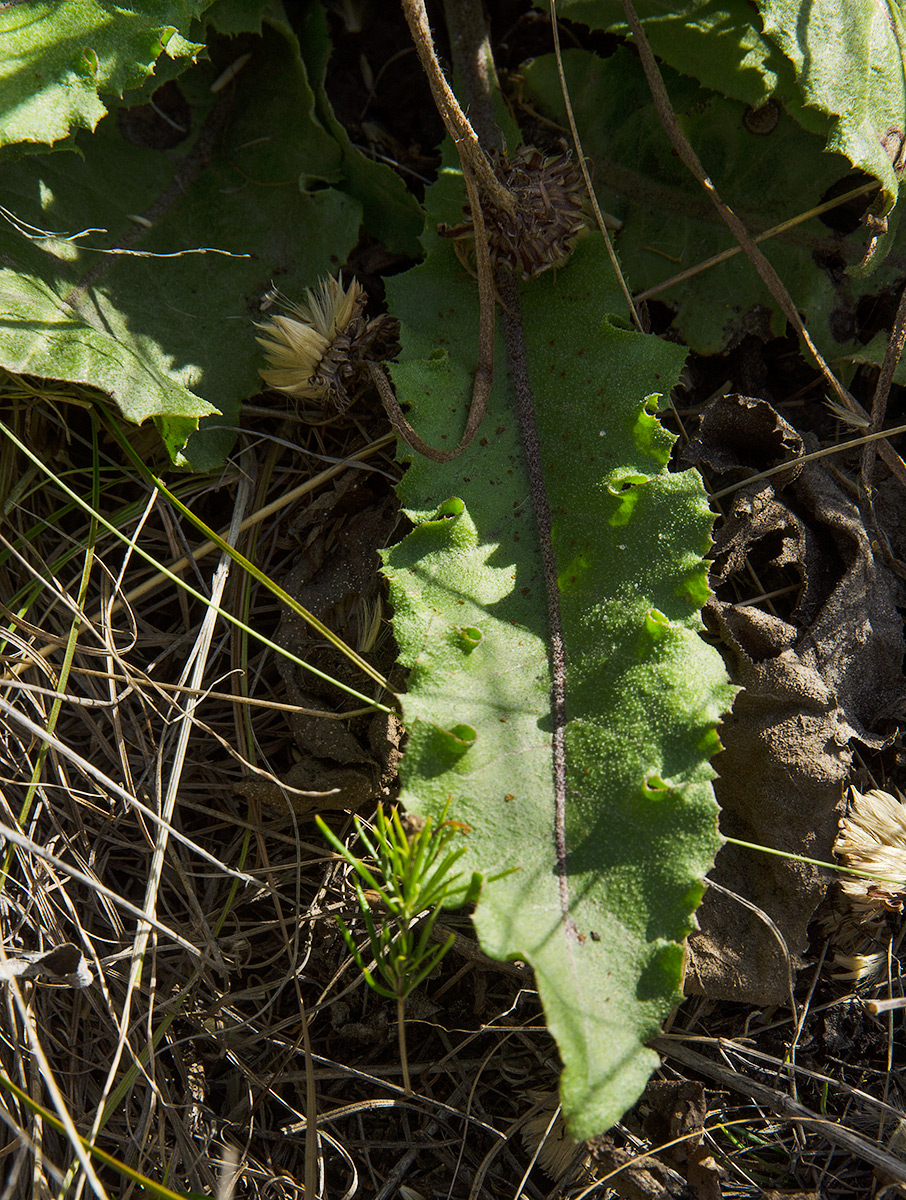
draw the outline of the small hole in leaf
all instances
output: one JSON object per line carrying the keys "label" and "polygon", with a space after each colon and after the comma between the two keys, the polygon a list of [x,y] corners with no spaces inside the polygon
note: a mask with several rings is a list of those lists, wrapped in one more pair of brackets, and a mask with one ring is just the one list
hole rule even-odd
{"label": "small hole in leaf", "polygon": [[436,522],[446,521],[461,516],[465,509],[465,505],[461,499],[453,496],[438,507],[432,519]]}
{"label": "small hole in leaf", "polygon": [[458,627],[456,630],[456,641],[460,648],[466,653],[470,653],[480,645],[483,640],[483,634],[481,630],[475,627]]}
{"label": "small hole in leaf", "polygon": [[453,738],[466,749],[470,747],[477,740],[477,732],[475,728],[465,724],[460,724],[447,731],[449,737]]}
{"label": "small hole in leaf", "polygon": [[643,790],[648,794],[654,797],[661,798],[672,790],[670,785],[657,775],[653,775],[645,779],[643,786]]}
{"label": "small hole in leaf", "polygon": [[617,495],[625,493],[646,482],[646,477],[641,475],[628,475],[621,478],[614,478],[608,484],[608,490]]}

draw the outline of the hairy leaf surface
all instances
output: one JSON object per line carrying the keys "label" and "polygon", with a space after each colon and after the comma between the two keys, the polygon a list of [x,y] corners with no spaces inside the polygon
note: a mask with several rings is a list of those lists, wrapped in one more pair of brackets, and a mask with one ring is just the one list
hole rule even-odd
{"label": "hairy leaf surface", "polygon": [[[757,108],[773,98],[806,130],[823,134],[828,149],[845,155],[852,164],[882,181],[887,209],[894,205],[903,168],[901,158],[906,124],[906,82],[903,65],[904,28],[899,5],[888,0],[862,5],[820,0],[805,5],[799,0],[755,0],[762,22],[757,21],[747,0],[636,0],[635,6],[655,54],[671,66],[729,97]],[[627,28],[621,0],[557,0],[558,13],[593,26],[626,34]]]}
{"label": "hairy leaf surface", "polygon": [[[251,332],[262,295],[276,278],[284,292],[294,298],[348,255],[357,238],[363,214],[359,202],[338,188],[302,189],[298,179],[339,169],[344,152],[314,117],[314,99],[294,35],[284,24],[266,24],[263,37],[247,39],[251,57],[227,91],[211,95],[210,84],[235,57],[235,49],[224,48],[224,60],[198,64],[180,80],[193,125],[184,141],[166,150],[142,142],[142,126],[132,127],[131,109],[107,117],[93,134],[78,134],[81,155],[33,155],[4,168],[6,220],[0,223],[0,364],[10,371],[85,383],[108,393],[131,422],[153,418],[171,454],[202,470],[218,464],[234,439],[241,399],[257,391],[260,353]],[[192,436],[200,417],[219,412],[213,427]]]}
{"label": "hairy leaf surface", "polygon": [[131,8],[124,5],[113,6],[94,0],[59,0],[51,4],[37,0],[0,6],[0,147],[16,143],[53,143],[67,137],[71,128],[94,128],[107,110],[98,93],[121,96],[124,91],[140,86],[152,72],[161,53],[174,58],[191,57],[203,47],[184,39],[192,20],[206,8],[210,0],[159,0]]}
{"label": "hairy leaf surface", "polygon": [[[640,63],[633,51],[620,49],[606,60],[580,49],[563,55],[572,104],[582,134],[584,151],[593,159],[595,183],[602,206],[624,222],[616,239],[624,265],[638,292],[651,288],[737,245],[702,188],[679,161],[658,121]],[[756,236],[816,207],[833,188],[855,188],[846,158],[826,152],[824,138],[808,133],[778,108],[766,126],[757,126],[741,104],[702,87],[665,67],[664,76],[676,113],[721,195]],[[858,302],[863,295],[895,281],[906,265],[902,239],[874,275],[859,278],[843,269],[858,264],[866,250],[869,234],[863,229],[844,236],[813,217],[763,242],[761,248],[783,279],[820,350],[831,360],[856,345]],[[676,308],[674,328],[692,349],[707,354],[718,353],[748,333],[783,335],[787,321],[745,254],[738,254],[658,294],[658,299]],[[563,124],[567,118],[554,58],[547,54],[523,68],[525,91],[533,106]]]}
{"label": "hairy leaf surface", "polygon": [[[792,66],[775,45],[763,34],[747,0],[636,0],[635,7],[654,52],[664,62],[723,94],[755,107],[761,106],[773,96],[796,108],[798,98]],[[629,33],[621,0],[557,0],[556,8],[560,16],[625,35]],[[538,6],[549,10],[549,2],[537,0]]]}
{"label": "hairy leaf surface", "polygon": [[[413,811],[453,817],[470,825],[468,867],[488,873],[515,870],[485,887],[475,920],[485,949],[499,958],[524,958],[534,967],[549,1026],[564,1058],[563,1101],[574,1135],[585,1138],[611,1125],[637,1097],[657,1059],[644,1045],[680,996],[683,947],[719,837],[707,758],[716,749],[715,721],[729,697],[721,660],[698,636],[711,517],[698,475],[666,470],[672,440],[656,419],[654,395],[672,388],[685,356],[679,348],[630,331],[612,313],[623,308],[605,252],[597,237],[588,237],[566,267],[524,286],[523,312],[548,498],[566,654],[566,805],[561,829],[555,797],[549,613],[526,461],[501,349],[489,413],[478,438],[461,458],[442,466],[415,457],[399,489],[416,528],[386,555],[396,634],[410,675],[403,708],[411,739],[403,763],[403,802]],[[477,303],[474,286],[447,242],[428,232],[426,263],[390,284],[390,306],[403,322],[403,359],[393,370],[397,388],[419,433],[436,446],[458,441],[471,388]],[[462,185],[450,171],[429,195],[433,219],[458,220]],[[557,836],[567,847],[565,876],[557,875]]]}
{"label": "hairy leaf surface", "polygon": [[766,33],[793,64],[806,105],[827,115],[833,123],[827,149],[842,152],[856,166],[880,179],[887,195],[887,209],[895,202],[903,169],[906,128],[906,83],[903,54],[906,34],[898,3],[888,0],[867,4],[842,4],[837,0],[812,0],[805,6],[798,0],[757,0]]}

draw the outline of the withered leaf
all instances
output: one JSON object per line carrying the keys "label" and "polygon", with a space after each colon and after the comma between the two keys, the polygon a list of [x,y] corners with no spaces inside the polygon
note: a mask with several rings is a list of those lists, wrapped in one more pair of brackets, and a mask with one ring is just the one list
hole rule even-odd
{"label": "withered leaf", "polygon": [[[895,607],[895,583],[886,566],[875,559],[857,507],[822,461],[797,462],[812,447],[764,400],[733,396],[716,400],[704,411],[699,435],[687,447],[683,464],[701,466],[717,490],[781,462],[790,462],[790,469],[740,488],[733,496],[725,522],[716,534],[712,585],[717,593],[704,612],[708,628],[719,639],[732,680],[742,688],[721,731],[724,750],[714,760],[722,833],[738,839],[830,862],[855,741],[874,749],[884,745],[891,730],[888,718],[903,699],[903,628]],[[788,970],[777,937],[755,911],[710,888],[699,912],[700,930],[691,937],[687,990],[752,1003],[782,1003],[789,995]],[[803,964],[809,920],[827,888],[827,874],[821,868],[728,845],[720,851],[711,878],[750,902],[773,920],[788,946],[794,970]],[[746,603],[760,592],[778,593],[776,606]]]}

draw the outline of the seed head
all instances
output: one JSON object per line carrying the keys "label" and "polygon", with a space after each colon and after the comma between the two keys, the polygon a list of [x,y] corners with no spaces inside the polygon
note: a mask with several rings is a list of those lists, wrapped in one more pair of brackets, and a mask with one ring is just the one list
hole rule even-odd
{"label": "seed head", "polygon": [[902,897],[906,890],[906,805],[889,793],[875,789],[863,794],[853,788],[848,814],[841,821],[834,849],[842,864],[851,869],[903,882],[898,884],[846,875],[841,878],[841,890],[853,900],[877,910],[898,902],[902,905]]}
{"label": "seed head", "polygon": [[364,315],[366,295],[355,279],[346,287],[337,279],[329,276],[307,292],[302,304],[286,303],[287,315],[277,315],[256,326],[266,335],[255,338],[263,348],[269,367],[258,371],[267,386],[298,399],[320,401],[324,407],[343,412],[356,397],[364,384],[363,363],[370,357],[391,357],[397,348],[395,343],[396,323],[384,315],[367,322]]}
{"label": "seed head", "polygon": [[852,870],[885,877],[884,881],[852,875],[842,875],[835,910],[823,919],[836,944],[834,956],[835,978],[859,984],[870,983],[883,974],[888,962],[887,948],[891,938],[891,913],[902,913],[906,896],[906,804],[889,793],[876,789],[863,793],[852,787],[849,813],[841,820],[834,850],[842,865]]}
{"label": "seed head", "polygon": [[[579,168],[566,153],[546,157],[538,148],[523,146],[511,157],[497,156],[494,168],[502,183],[515,197],[515,214],[508,215],[489,206],[484,214],[488,245],[492,261],[506,266],[527,280],[566,262],[576,239],[585,226],[583,213],[584,181]],[[443,236],[459,239],[474,236],[474,224],[470,220],[454,228],[441,230]],[[468,204],[463,211],[471,217]]]}

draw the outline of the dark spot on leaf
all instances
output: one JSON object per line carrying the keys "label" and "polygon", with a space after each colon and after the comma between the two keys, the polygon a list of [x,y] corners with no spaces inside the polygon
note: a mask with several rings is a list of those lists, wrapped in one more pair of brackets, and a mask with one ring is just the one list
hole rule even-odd
{"label": "dark spot on leaf", "polygon": [[743,115],[743,124],[750,133],[760,136],[766,136],[773,132],[780,120],[780,106],[773,100],[769,100],[758,107],[748,106]]}
{"label": "dark spot on leaf", "polygon": [[[864,217],[876,196],[877,192],[870,192],[863,196],[855,197],[819,216],[819,220],[834,232],[847,235],[858,229]],[[819,202],[823,204],[842,196],[866,184],[873,182],[873,177],[862,171],[852,171],[832,185],[821,195]]]}
{"label": "dark spot on leaf", "polygon": [[643,787],[644,792],[650,795],[662,796],[670,792],[670,787],[664,780],[657,776],[651,776],[644,780]]}

